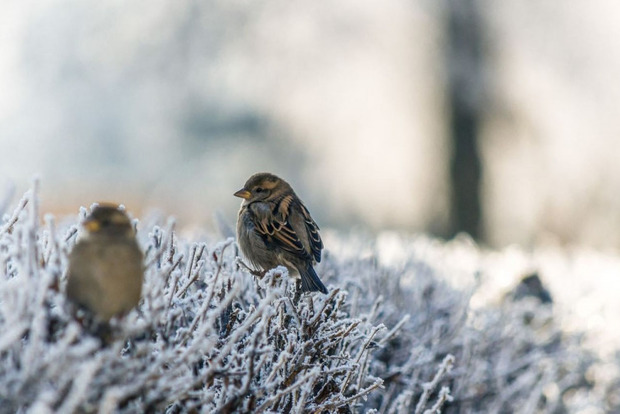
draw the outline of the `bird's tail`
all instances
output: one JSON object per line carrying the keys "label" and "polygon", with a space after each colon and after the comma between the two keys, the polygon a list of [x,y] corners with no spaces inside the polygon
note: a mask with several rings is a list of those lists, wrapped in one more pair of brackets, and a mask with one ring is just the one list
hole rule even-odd
{"label": "bird's tail", "polygon": [[325,294],[329,293],[326,288],[317,275],[311,264],[309,264],[305,267],[298,268],[301,278],[302,292],[308,292],[319,291]]}

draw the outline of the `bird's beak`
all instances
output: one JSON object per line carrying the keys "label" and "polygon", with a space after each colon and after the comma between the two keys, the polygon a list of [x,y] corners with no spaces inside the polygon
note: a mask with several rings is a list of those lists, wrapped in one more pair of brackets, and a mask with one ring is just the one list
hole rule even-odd
{"label": "bird's beak", "polygon": [[97,220],[91,219],[86,219],[83,223],[84,228],[91,233],[99,231],[101,227],[99,222]]}
{"label": "bird's beak", "polygon": [[234,193],[234,196],[242,198],[247,200],[248,199],[251,197],[251,192],[245,189],[242,189]]}

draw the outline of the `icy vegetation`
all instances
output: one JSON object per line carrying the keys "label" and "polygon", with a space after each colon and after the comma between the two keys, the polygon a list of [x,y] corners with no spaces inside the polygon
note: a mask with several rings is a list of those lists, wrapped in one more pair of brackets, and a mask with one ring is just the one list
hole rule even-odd
{"label": "icy vegetation", "polygon": [[[106,347],[71,318],[63,292],[67,258],[79,231],[77,217],[59,223],[49,215],[40,223],[36,191],[31,191],[1,220],[0,235],[0,413],[147,412],[366,413],[618,412],[620,408],[618,362],[585,344],[591,338],[586,330],[570,329],[543,288],[512,287],[492,300],[485,298],[489,265],[501,263],[464,240],[447,244],[427,239],[347,237],[325,232],[328,251],[317,270],[331,293],[297,295],[295,280],[289,278],[284,268],[277,268],[259,280],[240,267],[235,240],[210,236],[190,237],[177,234],[173,221],[150,216],[136,222],[138,238],[145,252],[146,269],[143,299],[138,309],[116,324],[116,339]],[[501,272],[511,272],[510,263],[503,263]]]}

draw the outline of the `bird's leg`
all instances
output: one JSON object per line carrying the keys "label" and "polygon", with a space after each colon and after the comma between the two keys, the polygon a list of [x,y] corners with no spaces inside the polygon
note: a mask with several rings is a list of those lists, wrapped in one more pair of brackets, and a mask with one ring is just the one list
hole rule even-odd
{"label": "bird's leg", "polygon": [[101,342],[102,347],[105,348],[109,346],[114,341],[115,337],[115,331],[113,326],[109,322],[97,321],[93,327],[93,332],[92,330],[93,335],[99,338]]}
{"label": "bird's leg", "polygon": [[251,274],[257,277],[262,279],[265,275],[268,272],[266,271],[254,270],[247,265],[240,259],[238,259],[238,263],[242,266]]}
{"label": "bird's leg", "polygon": [[295,282],[295,292],[294,296],[293,301],[294,304],[298,304],[302,294],[302,289],[301,278],[297,278]]}

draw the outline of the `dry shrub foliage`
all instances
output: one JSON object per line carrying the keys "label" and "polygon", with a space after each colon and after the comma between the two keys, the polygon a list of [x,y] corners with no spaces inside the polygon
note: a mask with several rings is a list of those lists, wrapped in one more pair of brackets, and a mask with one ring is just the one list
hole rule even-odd
{"label": "dry shrub foliage", "polygon": [[4,216],[0,230],[0,378],[0,412],[170,412],[307,412],[311,413],[340,412],[422,413],[449,412],[564,412],[579,395],[588,395],[591,386],[583,375],[594,359],[579,346],[579,337],[564,335],[553,321],[551,308],[532,301],[509,301],[501,308],[469,310],[470,293],[453,289],[437,277],[432,263],[414,259],[397,269],[378,265],[376,258],[340,260],[327,254],[319,270],[331,293],[298,295],[284,268],[277,268],[258,281],[239,266],[234,240],[189,242],[175,235],[173,222],[138,223],[138,236],[146,254],[145,286],[141,305],[116,326],[116,339],[106,347],[70,317],[63,292],[68,253],[76,241],[77,220],[58,227],[51,215],[39,224],[36,190],[25,195],[12,213]]}

